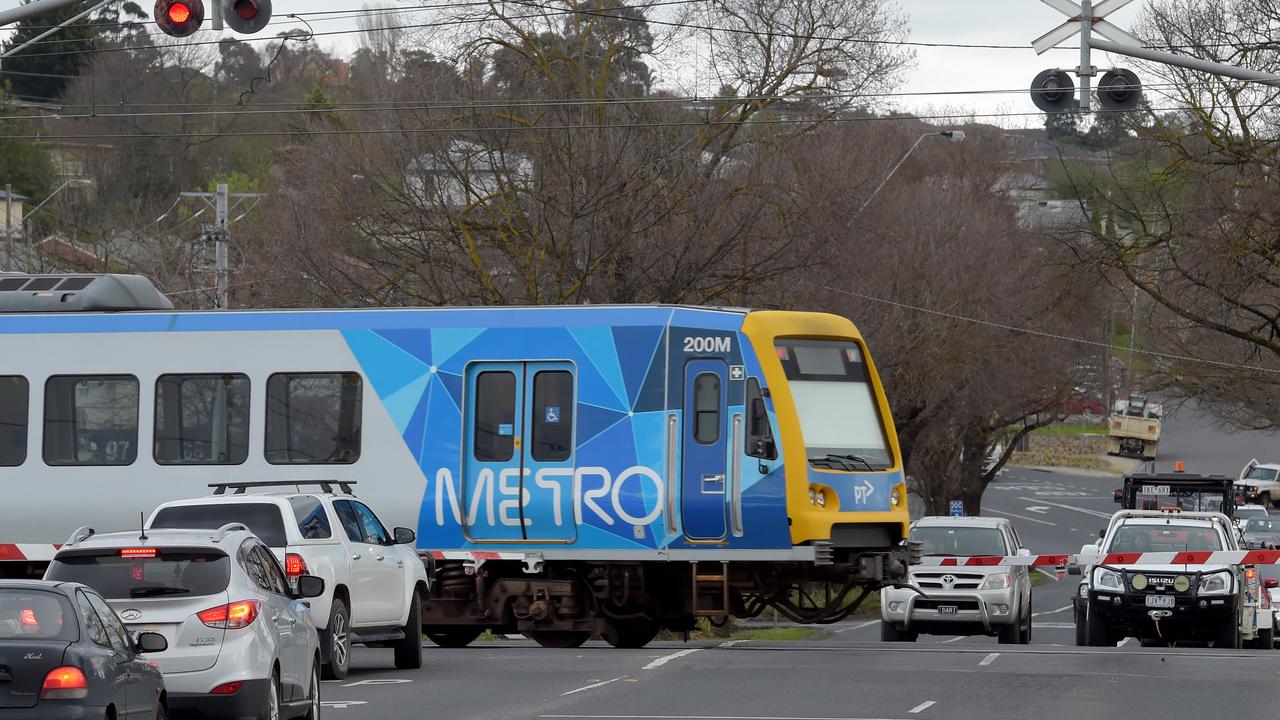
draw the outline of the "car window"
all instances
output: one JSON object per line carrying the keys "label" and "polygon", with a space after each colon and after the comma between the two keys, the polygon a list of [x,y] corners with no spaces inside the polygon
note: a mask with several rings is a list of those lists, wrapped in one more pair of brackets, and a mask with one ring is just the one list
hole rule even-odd
{"label": "car window", "polygon": [[27,588],[0,588],[0,640],[14,639],[23,640],[55,640],[73,641],[78,635],[72,609],[69,601],[59,593]]}
{"label": "car window", "polygon": [[1004,533],[994,528],[934,526],[920,526],[912,530],[911,539],[922,542],[924,555],[949,556],[981,556],[1002,555],[1006,553]]}
{"label": "car window", "polygon": [[241,523],[247,526],[258,538],[271,547],[286,547],[287,537],[280,507],[272,503],[216,503],[172,506],[159,509],[148,528],[188,529],[206,529],[215,530],[229,523]]}
{"label": "car window", "polygon": [[105,647],[110,647],[111,645],[105,626],[83,592],[77,592],[76,597],[78,609],[88,638],[95,644]]}
{"label": "car window", "polygon": [[351,502],[343,500],[333,502],[336,512],[347,536],[353,542],[364,542],[364,537],[361,527],[361,523]]}
{"label": "car window", "polygon": [[280,595],[288,595],[288,582],[275,557],[267,547],[259,544],[255,549],[270,591]]}
{"label": "car window", "polygon": [[1217,551],[1223,549],[1221,536],[1213,528],[1170,525],[1144,525],[1126,524],[1117,529],[1108,548],[1108,552],[1170,552],[1193,551]]}
{"label": "car window", "polygon": [[328,515],[323,505],[316,497],[309,495],[290,496],[289,500],[299,531],[303,539],[325,539],[330,538],[332,534]]}
{"label": "car window", "polygon": [[391,537],[376,515],[365,505],[357,502],[353,504],[358,514],[361,527],[368,543],[385,544],[390,544]]}
{"label": "car window", "polygon": [[261,589],[268,592],[273,592],[272,582],[256,550],[258,543],[252,540],[246,540],[241,546],[237,556],[238,562],[244,570],[251,581]]}
{"label": "car window", "polygon": [[132,645],[127,630],[123,624],[102,598],[95,593],[84,593],[104,625],[112,646],[116,651],[126,655],[133,654]]}
{"label": "car window", "polygon": [[1246,479],[1263,481],[1267,482],[1275,480],[1278,470],[1259,467],[1253,467],[1246,476]]}
{"label": "car window", "polygon": [[107,549],[89,552],[77,551],[59,555],[49,566],[44,579],[83,583],[107,598],[127,598],[177,596],[205,596],[223,592],[227,588],[230,575],[230,562],[222,551],[216,549],[176,548],[155,548],[152,556],[122,556],[125,549]]}

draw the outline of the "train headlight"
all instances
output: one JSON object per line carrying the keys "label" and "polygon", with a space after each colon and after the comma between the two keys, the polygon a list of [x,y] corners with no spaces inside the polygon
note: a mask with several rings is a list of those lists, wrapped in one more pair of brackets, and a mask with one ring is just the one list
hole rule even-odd
{"label": "train headlight", "polygon": [[819,491],[816,496],[816,504],[820,507],[825,507],[826,503],[826,496],[824,492]]}
{"label": "train headlight", "polygon": [[808,493],[811,504],[817,504],[818,491],[814,488],[810,486]]}
{"label": "train headlight", "polygon": [[891,506],[896,507],[900,505],[901,499],[901,494],[899,489],[896,487],[892,489],[890,496]]}
{"label": "train headlight", "polygon": [[1140,591],[1145,589],[1148,585],[1148,578],[1144,575],[1139,573],[1132,576],[1130,580],[1133,589]]}

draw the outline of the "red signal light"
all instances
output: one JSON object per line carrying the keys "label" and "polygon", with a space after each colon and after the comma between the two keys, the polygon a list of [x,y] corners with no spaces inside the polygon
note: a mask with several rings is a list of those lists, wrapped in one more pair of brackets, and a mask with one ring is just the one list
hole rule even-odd
{"label": "red signal light", "polygon": [[167,13],[169,20],[176,24],[184,24],[191,18],[191,10],[189,6],[181,2],[175,2],[169,6]]}
{"label": "red signal light", "polygon": [[251,20],[258,14],[258,6],[251,0],[237,0],[233,6],[234,12],[243,20]]}
{"label": "red signal light", "polygon": [[153,15],[159,28],[165,33],[174,37],[185,37],[191,35],[200,28],[204,18],[204,9],[203,0],[156,0]]}

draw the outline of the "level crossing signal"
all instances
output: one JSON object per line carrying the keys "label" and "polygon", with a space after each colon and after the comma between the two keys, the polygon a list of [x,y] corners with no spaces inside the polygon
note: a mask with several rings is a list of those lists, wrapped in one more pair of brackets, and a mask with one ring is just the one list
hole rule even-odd
{"label": "level crossing signal", "polygon": [[[271,0],[211,0],[214,30],[222,30],[224,25],[229,29],[240,34],[254,34],[265,28],[272,17]],[[156,0],[153,14],[159,28],[165,33],[174,37],[186,37],[200,29],[205,17],[204,0]]]}

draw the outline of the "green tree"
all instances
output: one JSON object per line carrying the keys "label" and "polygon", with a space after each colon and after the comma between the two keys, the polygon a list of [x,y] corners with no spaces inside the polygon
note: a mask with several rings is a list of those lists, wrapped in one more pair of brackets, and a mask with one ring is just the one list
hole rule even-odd
{"label": "green tree", "polygon": [[[52,163],[45,148],[37,143],[23,138],[13,138],[8,136],[29,134],[31,126],[28,122],[18,119],[0,121],[0,186],[7,183],[12,185],[14,192],[32,198],[42,198],[47,193],[53,173]],[[0,102],[6,98],[0,92]]]}
{"label": "green tree", "polygon": [[1049,139],[1056,142],[1073,143],[1079,143],[1082,137],[1081,126],[1082,115],[1079,111],[1078,101],[1072,100],[1066,110],[1054,113],[1046,113],[1045,129]]}
{"label": "green tree", "polygon": [[[92,47],[97,32],[88,20],[80,20],[4,60],[0,74],[0,83],[8,87],[11,94],[22,100],[41,101],[60,98],[72,78],[78,76],[88,57],[85,52]],[[7,50],[34,39],[51,27],[66,21],[86,10],[84,1],[16,23],[13,27],[14,32],[3,47]]]}

